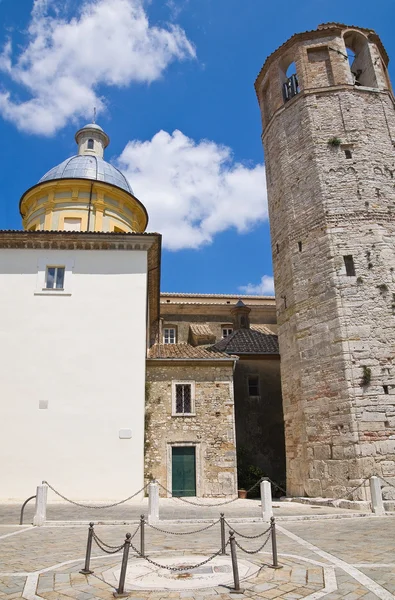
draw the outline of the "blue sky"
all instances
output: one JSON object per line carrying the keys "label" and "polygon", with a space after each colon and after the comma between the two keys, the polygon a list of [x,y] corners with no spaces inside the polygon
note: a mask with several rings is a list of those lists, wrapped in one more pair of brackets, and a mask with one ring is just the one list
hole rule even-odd
{"label": "blue sky", "polygon": [[[296,32],[314,29],[321,22],[336,21],[376,29],[391,57],[395,57],[394,25],[394,0],[347,2],[336,0],[284,0],[280,3],[257,0],[153,0],[141,4],[139,0],[0,0],[1,45],[0,128],[1,141],[1,198],[0,229],[20,229],[18,198],[50,168],[75,153],[74,132],[91,119],[94,105],[98,107],[98,121],[112,139],[105,158],[123,169],[130,181],[135,193],[146,206],[151,217],[148,229],[163,232],[162,291],[213,293],[270,292],[272,271],[259,112],[253,85],[256,76],[266,57]],[[395,81],[395,73],[390,62],[390,75]]]}

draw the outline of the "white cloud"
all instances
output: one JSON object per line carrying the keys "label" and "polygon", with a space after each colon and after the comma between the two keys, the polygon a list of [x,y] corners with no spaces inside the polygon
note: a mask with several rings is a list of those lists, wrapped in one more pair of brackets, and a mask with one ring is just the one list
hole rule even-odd
{"label": "white cloud", "polygon": [[50,135],[66,124],[69,119],[91,115],[94,105],[100,110],[104,108],[104,100],[98,96],[97,88],[101,84],[120,87],[128,85],[132,82],[147,83],[159,79],[170,62],[196,56],[194,48],[181,28],[171,23],[166,27],[150,26],[141,0],[83,0],[78,16],[68,20],[60,17],[62,0],[35,0],[28,30],[28,43],[15,60],[11,41],[6,42],[0,57],[0,71],[7,74],[29,96],[27,100],[17,100],[4,87],[0,92],[0,112],[3,117],[15,123],[18,128],[28,132]]}
{"label": "white cloud", "polygon": [[260,282],[257,284],[252,284],[250,283],[244,286],[240,286],[239,289],[243,294],[252,295],[252,294],[261,295],[274,295],[274,281],[273,276],[263,275]]}
{"label": "white cloud", "polygon": [[235,162],[230,148],[219,145],[212,141],[204,140],[197,142],[177,130],[170,134],[161,130],[149,141],[132,141],[128,143],[118,160],[119,165],[129,180],[135,193],[147,208],[150,218],[149,230],[162,232],[164,245],[167,249],[197,248],[212,241],[214,234],[234,227],[239,232],[246,232],[257,223],[267,219],[267,206],[265,172],[262,164],[251,166]]}

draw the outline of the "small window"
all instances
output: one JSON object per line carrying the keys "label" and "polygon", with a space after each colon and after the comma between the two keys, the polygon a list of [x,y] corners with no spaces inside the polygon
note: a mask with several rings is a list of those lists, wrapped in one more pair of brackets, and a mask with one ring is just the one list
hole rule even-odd
{"label": "small window", "polygon": [[173,410],[173,414],[180,415],[188,415],[193,414],[194,410],[193,404],[192,383],[176,383],[174,386],[174,395]]}
{"label": "small window", "polygon": [[225,338],[229,336],[233,331],[233,329],[228,327],[223,327],[222,330],[222,338]]}
{"label": "small window", "polygon": [[276,253],[279,254],[279,245],[280,244],[276,243]]}
{"label": "small window", "polygon": [[257,397],[260,395],[259,390],[259,376],[249,376],[248,379],[248,389],[249,397]]}
{"label": "small window", "polygon": [[384,394],[389,394],[389,386],[387,385],[383,385],[383,388]]}
{"label": "small window", "polygon": [[81,231],[81,226],[82,220],[81,218],[77,218],[65,217],[64,220],[64,225],[63,227],[64,231]]}
{"label": "small window", "polygon": [[87,149],[92,150],[94,149],[94,140],[92,139],[88,139],[87,145]]}
{"label": "small window", "polygon": [[64,289],[64,285],[65,267],[57,266],[48,266],[46,272],[46,276],[45,285],[46,289],[57,289],[61,290]]}
{"label": "small window", "polygon": [[298,248],[299,252],[302,252],[302,243],[300,240],[298,243]]}
{"label": "small window", "polygon": [[164,330],[163,339],[163,343],[166,344],[175,344],[176,342],[176,329],[174,328],[165,328]]}
{"label": "small window", "polygon": [[353,257],[352,255],[347,255],[343,257],[346,270],[346,275],[349,276],[355,276],[355,268],[354,264]]}
{"label": "small window", "polygon": [[346,159],[350,159],[352,158],[352,154],[351,150],[347,149],[345,151],[345,155]]}

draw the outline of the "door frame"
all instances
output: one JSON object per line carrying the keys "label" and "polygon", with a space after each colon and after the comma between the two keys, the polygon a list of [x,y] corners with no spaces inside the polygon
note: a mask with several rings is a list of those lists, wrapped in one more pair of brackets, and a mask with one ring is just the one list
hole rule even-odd
{"label": "door frame", "polygon": [[196,497],[201,497],[201,456],[200,458],[201,444],[198,442],[167,442],[167,487],[168,491],[167,493],[167,497],[172,497],[171,490],[172,492],[172,447],[195,447],[195,460],[196,492]]}

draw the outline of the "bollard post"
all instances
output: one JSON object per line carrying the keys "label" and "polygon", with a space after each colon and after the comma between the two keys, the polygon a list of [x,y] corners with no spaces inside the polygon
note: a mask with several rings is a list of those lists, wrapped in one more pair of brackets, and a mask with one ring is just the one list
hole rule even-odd
{"label": "bollard post", "polygon": [[159,521],[159,487],[157,482],[154,480],[149,483],[149,492],[148,515],[148,523],[150,524]]}
{"label": "bollard post", "polygon": [[125,593],[124,589],[125,585],[125,580],[126,576],[128,559],[131,541],[131,534],[127,532],[124,544],[122,562],[118,589],[113,593],[113,597],[120,598],[129,596],[129,593]]}
{"label": "bollard post", "polygon": [[225,532],[225,518],[224,513],[220,513],[220,519],[221,539],[221,553],[222,555],[226,555],[226,551]]}
{"label": "bollard post", "polygon": [[272,550],[273,564],[271,565],[267,565],[271,568],[276,569],[280,569],[283,567],[282,566],[278,564],[277,547],[276,534],[276,530],[275,521],[274,517],[271,517],[270,521],[271,529]]}
{"label": "bollard post", "polygon": [[233,531],[229,531],[229,536],[231,554],[232,566],[234,581],[234,589],[230,590],[230,593],[236,593],[241,594],[245,591],[240,588],[240,584],[238,568],[237,560],[236,545],[235,539]]}
{"label": "bollard post", "polygon": [[262,519],[265,521],[270,521],[271,517],[273,517],[272,499],[271,482],[267,479],[264,478],[260,483],[261,506],[262,510]]}
{"label": "bollard post", "polygon": [[384,515],[385,513],[380,482],[380,478],[376,476],[372,476],[370,479],[371,503],[372,503],[372,512],[378,515]]}
{"label": "bollard post", "polygon": [[35,510],[35,514],[33,518],[33,525],[38,526],[42,526],[45,524],[46,520],[47,493],[48,489],[47,485],[44,484],[37,486],[36,497]]}
{"label": "bollard post", "polygon": [[93,537],[94,531],[94,523],[90,522],[89,526],[87,544],[85,562],[84,568],[79,571],[82,574],[92,574],[93,572],[90,568],[90,563],[92,544]]}
{"label": "bollard post", "polygon": [[140,520],[140,552],[142,557],[145,557],[145,533],[144,529],[145,523],[145,519],[144,515],[141,515]]}

